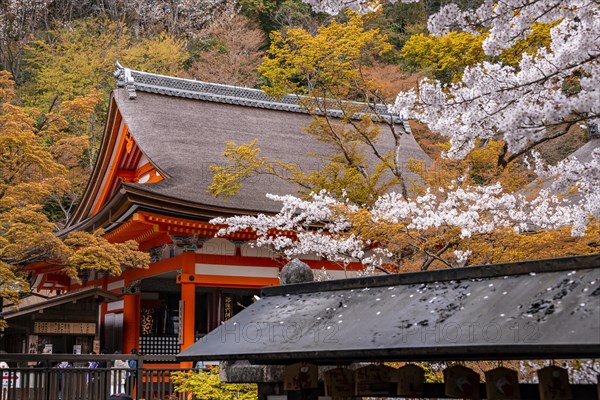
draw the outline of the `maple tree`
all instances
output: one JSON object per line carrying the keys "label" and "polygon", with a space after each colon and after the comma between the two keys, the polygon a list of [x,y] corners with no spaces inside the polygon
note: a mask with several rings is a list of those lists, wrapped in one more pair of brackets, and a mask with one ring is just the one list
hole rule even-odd
{"label": "maple tree", "polygon": [[[54,0],[50,1],[30,0],[5,0],[0,3],[0,69],[5,69],[11,72],[20,85],[29,79],[28,69],[24,60],[28,46],[33,39],[40,38],[40,34],[46,33],[46,39],[50,42],[54,40],[53,27],[60,26],[66,30],[80,24],[81,20],[90,19],[99,19],[126,26],[135,40],[143,40],[148,37],[161,36],[162,31],[181,39],[192,37],[207,26],[212,21],[223,15],[233,15],[236,9],[234,0],[154,0],[83,2],[76,0]],[[105,43],[102,37],[97,37],[99,44]],[[90,31],[92,37],[98,32]],[[108,48],[106,55],[111,56]],[[97,61],[93,57],[90,61]]]}
{"label": "maple tree", "polygon": [[277,31],[271,33],[271,45],[268,51],[268,56],[260,67],[259,72],[271,83],[263,88],[271,95],[279,96],[289,93],[307,94],[312,97],[342,99],[350,99],[362,95],[369,83],[361,80],[359,69],[375,57],[391,50],[391,46],[377,29],[365,29],[365,17],[349,12],[347,21],[341,23],[333,20],[318,29],[314,35],[302,28],[287,28],[281,32]]}
{"label": "maple tree", "polygon": [[482,60],[485,55],[482,46],[483,36],[477,36],[462,32],[451,32],[446,35],[439,37],[421,34],[411,36],[402,48],[402,55],[412,64],[418,69],[427,71],[433,76],[441,81],[448,82],[460,77],[461,72],[466,66],[471,65]]}
{"label": "maple tree", "polygon": [[48,30],[45,35],[30,43],[27,49],[26,61],[32,74],[31,81],[26,85],[28,98],[23,99],[34,104],[51,104],[57,96],[62,101],[85,95],[95,89],[107,96],[114,85],[114,79],[111,73],[114,69],[115,62],[119,60],[134,68],[142,70],[151,70],[157,73],[176,75],[180,72],[187,55],[182,41],[165,34],[139,40],[134,38],[124,22],[95,18],[87,18],[75,21],[67,27],[59,27]]}
{"label": "maple tree", "polygon": [[[55,264],[70,278],[76,279],[81,270],[92,269],[119,274],[124,267],[133,268],[148,266],[149,255],[138,251],[136,242],[113,244],[100,237],[102,232],[74,232],[63,238],[56,236],[57,225],[47,217],[44,207],[53,199],[63,206],[72,207],[73,186],[79,184],[68,179],[69,171],[78,167],[77,157],[85,148],[85,140],[81,141],[77,136],[62,135],[58,133],[75,129],[78,121],[91,111],[95,104],[94,95],[63,103],[62,108],[40,116],[38,110],[25,108],[15,103],[14,83],[8,71],[0,71],[0,298],[13,302],[29,290],[25,266],[32,262],[40,261]],[[64,218],[69,216],[66,208]],[[69,126],[70,121],[74,123],[73,127]],[[67,148],[73,150],[69,155]]]}

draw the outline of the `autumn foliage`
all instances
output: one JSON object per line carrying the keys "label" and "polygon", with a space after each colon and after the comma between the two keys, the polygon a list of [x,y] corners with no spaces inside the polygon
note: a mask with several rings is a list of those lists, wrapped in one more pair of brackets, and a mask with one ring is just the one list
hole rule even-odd
{"label": "autumn foliage", "polygon": [[16,103],[14,84],[8,71],[0,71],[0,294],[2,298],[13,302],[30,289],[24,267],[33,262],[45,262],[58,266],[63,273],[76,280],[81,270],[91,269],[118,274],[125,268],[147,267],[149,260],[147,254],[137,251],[137,243],[112,244],[101,237],[102,232],[76,232],[60,237],[56,235],[58,224],[49,218],[48,208],[55,205],[61,214],[57,219],[63,221],[68,217],[85,181],[76,178],[85,168],[80,162],[89,144],[85,129],[77,129],[89,118],[100,98],[95,92],[53,106],[50,111],[43,113],[36,108],[24,107]]}
{"label": "autumn foliage", "polygon": [[177,372],[171,374],[170,378],[179,392],[186,393],[191,393],[201,399],[245,400],[254,400],[258,399],[258,392],[256,384],[246,383],[233,383],[221,382],[219,375],[218,367],[205,370]]}

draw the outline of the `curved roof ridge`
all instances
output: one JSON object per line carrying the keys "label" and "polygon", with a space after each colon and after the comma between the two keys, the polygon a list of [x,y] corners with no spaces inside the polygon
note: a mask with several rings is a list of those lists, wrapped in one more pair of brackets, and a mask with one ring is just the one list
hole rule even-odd
{"label": "curved roof ridge", "polygon": [[[277,98],[267,95],[263,90],[222,84],[212,83],[133,70],[124,67],[117,61],[114,75],[117,80],[117,86],[125,88],[130,99],[136,99],[136,90],[157,94],[244,106],[293,112],[308,114],[308,110],[302,104],[302,100],[312,100],[305,96],[290,94]],[[372,113],[373,105],[379,117],[391,119],[394,123],[401,124],[407,133],[411,133],[407,120],[400,115],[391,112],[386,104],[372,104],[361,102],[348,101],[344,103],[355,105],[361,107],[355,115],[357,119],[367,113]],[[343,112],[338,109],[329,109],[326,114],[335,117],[343,117]]]}

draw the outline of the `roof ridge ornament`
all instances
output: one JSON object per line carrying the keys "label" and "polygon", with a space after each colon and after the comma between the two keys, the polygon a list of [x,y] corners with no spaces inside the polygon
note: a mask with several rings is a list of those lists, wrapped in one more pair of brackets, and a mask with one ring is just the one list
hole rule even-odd
{"label": "roof ridge ornament", "polygon": [[[263,91],[258,89],[206,82],[133,70],[124,67],[117,61],[114,75],[117,80],[117,87],[125,87],[130,100],[136,98],[136,90],[164,95],[251,107],[308,114],[309,112],[306,107],[307,100],[312,104],[316,100],[295,94],[288,94],[278,98],[271,97]],[[377,119],[402,125],[407,135],[412,133],[407,119],[403,116],[393,112],[384,104],[373,104],[351,101],[344,101],[345,104],[352,104],[358,106],[359,110],[352,118],[357,120],[367,114],[373,114]],[[328,109],[324,112],[331,117],[343,118],[344,112],[340,109]]]}
{"label": "roof ridge ornament", "polygon": [[133,100],[137,98],[135,82],[131,70],[122,66],[117,60],[115,64],[117,68],[113,74],[117,80],[117,87],[125,87],[129,100]]}

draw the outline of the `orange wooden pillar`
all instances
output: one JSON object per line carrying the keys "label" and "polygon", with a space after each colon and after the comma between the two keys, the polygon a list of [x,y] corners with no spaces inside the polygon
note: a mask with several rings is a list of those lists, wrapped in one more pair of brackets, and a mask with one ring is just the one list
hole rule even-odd
{"label": "orange wooden pillar", "polygon": [[140,296],[137,294],[126,294],[122,297],[124,301],[123,306],[123,354],[129,354],[133,348],[139,348],[140,326]]}
{"label": "orange wooden pillar", "polygon": [[[100,350],[105,349],[106,334],[105,331],[106,321],[105,317],[108,311],[108,305],[105,301],[100,304],[98,324],[98,332],[96,333],[96,337],[100,342]],[[106,275],[102,280],[102,290],[108,290],[108,279]]]}
{"label": "orange wooden pillar", "polygon": [[[182,342],[180,348],[182,351],[194,343],[195,335],[195,293],[196,283],[187,279],[181,279],[181,299],[183,306],[183,315],[179,315],[181,323],[180,326],[182,330]],[[195,275],[195,253],[192,252],[183,254],[182,261],[182,276],[191,276]],[[191,362],[180,362],[180,368],[193,368],[193,363]]]}

